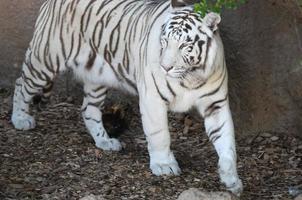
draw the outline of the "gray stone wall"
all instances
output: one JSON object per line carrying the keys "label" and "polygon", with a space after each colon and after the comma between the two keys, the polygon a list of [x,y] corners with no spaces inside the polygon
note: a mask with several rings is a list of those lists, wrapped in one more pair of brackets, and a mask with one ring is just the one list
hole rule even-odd
{"label": "gray stone wall", "polygon": [[228,12],[223,14],[222,35],[225,44],[225,48],[230,77],[230,85],[232,108],[234,112],[237,129],[242,133],[255,133],[259,131],[265,131],[295,133],[301,136],[302,120],[302,86],[301,82],[302,74],[302,14],[297,1],[293,0],[284,1],[274,0],[255,0],[250,1],[240,9],[234,12]]}
{"label": "gray stone wall", "polygon": [[12,87],[14,81],[18,75],[20,75],[21,64],[25,54],[26,49],[30,41],[32,34],[36,16],[37,16],[40,5],[45,1],[42,0],[1,0],[0,3],[0,70],[0,86]]}
{"label": "gray stone wall", "polygon": [[[278,0],[252,0],[238,10],[224,12],[222,18],[221,33],[225,46],[230,78],[229,86],[231,97],[231,105],[238,134],[255,134],[260,131],[280,132],[301,135],[302,127],[302,85],[301,81],[302,75],[302,15],[297,0],[282,1]],[[43,0],[0,0],[0,87],[13,87],[14,80],[20,73],[21,65],[26,48],[31,38],[35,19]]]}

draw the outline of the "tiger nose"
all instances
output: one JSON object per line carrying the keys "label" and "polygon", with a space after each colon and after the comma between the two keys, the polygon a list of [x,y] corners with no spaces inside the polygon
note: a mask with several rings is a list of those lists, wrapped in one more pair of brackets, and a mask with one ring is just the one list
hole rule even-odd
{"label": "tiger nose", "polygon": [[174,66],[168,65],[161,65],[163,69],[167,72],[169,72],[173,67]]}

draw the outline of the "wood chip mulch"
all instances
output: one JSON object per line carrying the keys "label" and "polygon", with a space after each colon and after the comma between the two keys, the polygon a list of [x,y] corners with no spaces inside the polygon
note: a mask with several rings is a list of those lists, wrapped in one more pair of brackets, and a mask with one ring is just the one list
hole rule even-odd
{"label": "wood chip mulch", "polygon": [[[39,125],[32,131],[18,131],[13,128],[10,121],[11,111],[11,98],[12,92],[1,88],[0,93],[0,199],[6,200],[17,199],[67,199],[78,199],[91,194],[100,195],[105,199],[129,200],[134,199],[175,200],[181,192],[190,188],[197,188],[207,191],[224,191],[225,189],[219,182],[217,171],[217,156],[212,146],[205,135],[201,120],[187,114],[170,114],[170,127],[172,138],[172,148],[182,169],[182,176],[156,177],[150,173],[148,156],[146,144],[141,125],[138,107],[132,99],[128,102],[117,100],[107,104],[105,119],[106,127],[114,136],[118,136],[124,147],[121,152],[106,152],[96,148],[91,137],[87,132],[80,115],[80,99],[55,94],[45,110],[34,108],[33,112]],[[274,133],[262,132],[249,137],[237,135],[238,169],[244,184],[244,192],[241,199],[262,200],[269,199],[284,200],[293,198],[302,192],[302,141],[288,133]]]}

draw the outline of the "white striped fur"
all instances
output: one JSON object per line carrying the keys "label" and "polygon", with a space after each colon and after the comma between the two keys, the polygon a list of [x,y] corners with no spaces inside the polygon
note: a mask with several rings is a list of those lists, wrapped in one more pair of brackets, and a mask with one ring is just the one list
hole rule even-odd
{"label": "white striped fur", "polygon": [[220,16],[213,13],[208,14],[204,19],[193,13],[191,7],[185,7],[189,1],[143,0],[47,0],[42,6],[37,21],[33,38],[28,49],[23,67],[22,75],[16,82],[12,120],[15,128],[23,130],[35,128],[35,120],[29,113],[29,106],[33,96],[43,90],[45,100],[49,97],[53,80],[59,73],[68,69],[72,69],[78,78],[83,82],[85,95],[82,108],[82,115],[87,128],[99,148],[106,150],[121,150],[121,143],[116,139],[109,138],[103,126],[101,109],[109,88],[118,88],[139,96],[139,101],[143,124],[143,128],[147,138],[150,157],[150,168],[155,175],[172,174],[180,174],[180,169],[170,149],[170,136],[168,128],[167,111],[184,112],[196,107],[205,119],[206,130],[219,155],[219,170],[221,181],[225,183],[228,189],[237,194],[242,191],[242,184],[237,174],[236,163],[236,155],[233,123],[229,107],[227,83],[227,71],[224,58],[223,46],[218,31]]}

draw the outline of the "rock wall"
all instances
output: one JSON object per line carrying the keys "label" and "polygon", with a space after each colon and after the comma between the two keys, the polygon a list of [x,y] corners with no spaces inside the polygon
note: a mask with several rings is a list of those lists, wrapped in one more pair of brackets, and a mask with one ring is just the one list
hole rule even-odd
{"label": "rock wall", "polygon": [[[302,127],[302,86],[301,82],[302,74],[302,15],[297,0],[288,0],[284,1],[276,0],[252,0],[236,11],[225,11],[222,16],[221,34],[224,41],[230,77],[231,104],[235,121],[236,130],[240,134],[250,135],[260,131],[280,132],[301,135]],[[13,87],[14,80],[20,73],[20,68],[26,48],[31,38],[35,19],[43,0],[0,0],[0,7],[0,87]]]}
{"label": "rock wall", "polygon": [[40,5],[45,1],[43,0],[1,0],[0,3],[0,70],[0,86],[7,86],[12,87],[17,76],[20,75],[21,64],[25,55],[25,51],[27,47],[32,36],[33,29]]}
{"label": "rock wall", "polygon": [[293,0],[282,1],[278,0],[252,0],[235,12],[231,11],[225,12],[223,16],[223,22],[221,30],[227,56],[227,61],[230,77],[230,87],[232,107],[235,118],[235,125],[240,132],[255,133],[259,131],[265,131],[295,133],[301,136],[302,120],[302,86],[301,82],[302,74],[302,13],[297,1]]}

